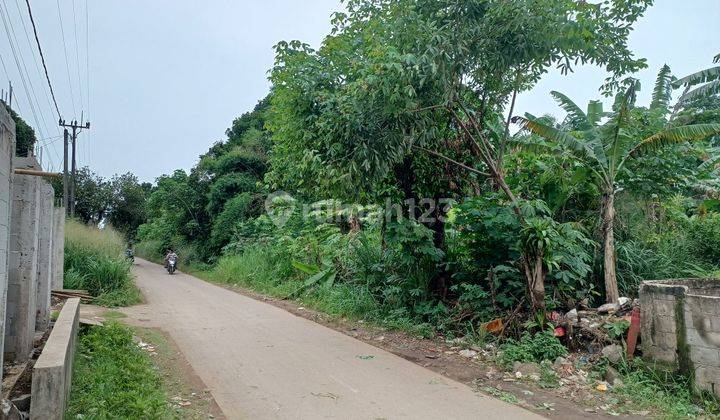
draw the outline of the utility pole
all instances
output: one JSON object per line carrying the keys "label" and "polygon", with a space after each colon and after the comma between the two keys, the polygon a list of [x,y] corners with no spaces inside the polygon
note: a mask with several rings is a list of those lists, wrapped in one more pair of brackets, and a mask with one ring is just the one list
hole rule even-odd
{"label": "utility pole", "polygon": [[69,183],[68,174],[68,140],[69,134],[67,129],[65,127],[64,132],[64,143],[63,178],[63,206],[67,214],[68,211],[68,196],[69,188],[68,181]]}
{"label": "utility pole", "polygon": [[67,205],[66,209],[69,213],[70,217],[74,217],[75,213],[75,200],[76,178],[76,144],[77,136],[82,129],[90,129],[90,123],[86,122],[84,125],[78,124],[77,120],[67,123],[61,119],[58,124],[65,128],[65,151],[64,162],[65,174],[67,174],[68,159],[67,152],[67,129],[68,127],[72,129],[71,141],[72,149],[70,182],[65,182],[64,192],[66,196]]}

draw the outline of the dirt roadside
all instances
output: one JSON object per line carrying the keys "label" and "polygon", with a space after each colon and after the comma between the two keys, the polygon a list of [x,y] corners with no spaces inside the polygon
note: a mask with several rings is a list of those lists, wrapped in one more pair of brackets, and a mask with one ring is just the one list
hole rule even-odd
{"label": "dirt roadside", "polygon": [[[273,298],[239,286],[217,283],[212,283],[224,288],[262,302],[267,303],[303,318],[307,319],[394,354],[444,376],[485,392],[492,390],[496,397],[509,396],[513,403],[550,418],[593,418],[618,418],[618,414],[603,409],[607,402],[608,395],[595,391],[589,386],[585,389],[565,387],[546,389],[529,380],[515,380],[496,366],[458,355],[458,347],[439,339],[426,339],[414,337],[402,331],[389,331],[383,328],[360,322],[337,318],[305,307],[297,301]],[[640,419],[647,418],[644,412],[639,414],[624,414],[619,417],[629,419]]]}

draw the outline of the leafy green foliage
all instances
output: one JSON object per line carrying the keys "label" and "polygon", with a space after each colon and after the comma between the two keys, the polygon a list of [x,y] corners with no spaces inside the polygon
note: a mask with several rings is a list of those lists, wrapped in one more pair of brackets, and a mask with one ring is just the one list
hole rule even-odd
{"label": "leafy green foliage", "polygon": [[519,340],[509,339],[501,345],[501,349],[502,353],[499,357],[499,362],[506,367],[510,367],[515,362],[534,362],[539,363],[545,361],[553,361],[558,357],[567,355],[567,350],[561,342],[553,335],[552,331],[541,331],[532,335],[528,332],[524,333]]}
{"label": "leafy green foliage", "polygon": [[34,129],[27,124],[23,118],[7,105],[4,101],[0,100],[0,104],[10,113],[11,117],[15,123],[16,136],[15,153],[18,156],[28,156],[29,153],[33,151],[37,138]]}

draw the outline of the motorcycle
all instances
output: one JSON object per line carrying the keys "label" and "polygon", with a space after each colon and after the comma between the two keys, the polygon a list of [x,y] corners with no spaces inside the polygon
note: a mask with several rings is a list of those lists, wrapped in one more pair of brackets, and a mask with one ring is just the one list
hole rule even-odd
{"label": "motorcycle", "polygon": [[126,258],[131,262],[129,263],[134,264],[134,254],[132,250],[133,249],[127,249],[125,252],[125,253]]}
{"label": "motorcycle", "polygon": [[171,276],[175,271],[177,267],[177,258],[176,256],[172,256],[168,258],[168,259],[166,267],[168,272]]}

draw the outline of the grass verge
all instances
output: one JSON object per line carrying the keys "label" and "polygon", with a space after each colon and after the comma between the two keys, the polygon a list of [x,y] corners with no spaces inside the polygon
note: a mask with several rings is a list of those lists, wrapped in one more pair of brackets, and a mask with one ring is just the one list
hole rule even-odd
{"label": "grass verge", "polygon": [[66,412],[66,418],[116,418],[128,419],[147,418],[162,419],[175,417],[168,407],[167,395],[162,389],[162,379],[147,353],[143,352],[133,341],[131,328],[115,322],[108,322],[102,327],[91,327],[80,335],[78,348],[76,353],[70,398]]}

